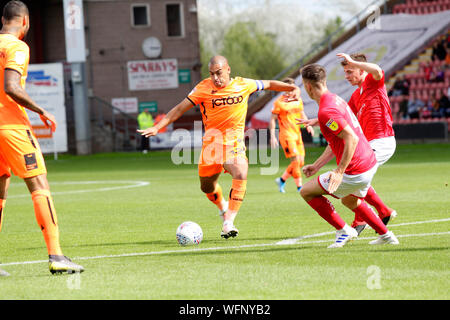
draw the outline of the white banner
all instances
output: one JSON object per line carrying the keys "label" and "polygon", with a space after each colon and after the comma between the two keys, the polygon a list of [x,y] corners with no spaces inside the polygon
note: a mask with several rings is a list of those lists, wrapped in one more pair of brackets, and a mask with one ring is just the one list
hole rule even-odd
{"label": "white banner", "polygon": [[129,61],[127,65],[129,86],[129,90],[133,91],[136,90],[148,90],[165,89],[178,88],[178,70],[177,59],[164,59],[160,60]]}
{"label": "white banner", "polygon": [[[125,98],[112,98],[111,102],[112,106],[116,107],[116,108],[125,113],[138,113],[138,101],[137,97],[129,97]],[[118,111],[114,110],[114,113],[119,113]]]}
{"label": "white banner", "polygon": [[52,134],[45,127],[38,114],[27,110],[28,115],[34,131],[37,137],[43,153],[64,152],[68,152],[67,135],[66,113],[64,96],[63,67],[62,63],[53,63],[49,64],[33,64],[29,65],[26,86],[26,90],[29,95],[36,103],[47,111],[55,116],[57,123],[56,131]]}
{"label": "white banner", "polygon": [[85,62],[86,60],[85,36],[84,31],[83,0],[63,0],[64,20],[65,32],[66,54],[68,62]]}

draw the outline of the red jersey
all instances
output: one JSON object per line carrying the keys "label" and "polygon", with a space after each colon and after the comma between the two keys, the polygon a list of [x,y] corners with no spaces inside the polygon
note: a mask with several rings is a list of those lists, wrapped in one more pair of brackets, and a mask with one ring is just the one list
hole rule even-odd
{"label": "red jersey", "polygon": [[392,113],[385,85],[384,83],[385,79],[383,70],[383,77],[378,81],[374,79],[372,74],[368,74],[359,88],[354,91],[348,103],[354,114],[356,114],[363,131],[368,141],[386,137],[394,136]]}
{"label": "red jersey", "polygon": [[322,96],[320,100],[318,116],[320,128],[323,135],[329,144],[336,158],[337,165],[340,163],[344,149],[344,140],[336,136],[348,125],[351,127],[359,139],[355,152],[348,166],[345,171],[346,174],[353,175],[359,174],[367,171],[377,164],[374,153],[361,129],[358,121],[345,101],[338,96],[328,91]]}

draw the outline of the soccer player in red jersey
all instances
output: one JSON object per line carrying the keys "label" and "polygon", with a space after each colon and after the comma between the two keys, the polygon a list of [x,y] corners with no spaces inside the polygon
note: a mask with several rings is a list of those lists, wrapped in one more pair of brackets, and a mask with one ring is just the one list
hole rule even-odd
{"label": "soccer player in red jersey", "polygon": [[323,218],[337,230],[335,241],[329,248],[338,248],[343,246],[351,239],[358,236],[357,231],[345,223],[328,200],[323,195],[328,194],[341,199],[342,203],[356,214],[362,217],[380,236],[369,244],[399,244],[395,236],[364,201],[372,179],[377,169],[377,161],[374,153],[363,133],[358,121],[348,105],[342,98],[328,91],[326,83],[326,71],[321,65],[311,64],[302,68],[301,73],[305,89],[310,97],[319,104],[318,120],[321,131],[328,143],[327,147],[321,156],[312,164],[304,166],[303,171],[308,178],[313,175],[332,159],[336,156],[337,168],[320,175],[317,179],[312,179],[305,184],[300,192],[305,201]]}
{"label": "soccer player in red jersey", "polygon": [[[221,236],[226,238],[238,236],[238,230],[234,225],[234,221],[243,201],[246,192],[248,165],[244,140],[245,119],[247,114],[248,98],[253,92],[267,89],[281,92],[286,91],[292,93],[292,100],[298,100],[300,96],[300,90],[297,86],[274,80],[256,80],[237,77],[231,79],[231,69],[226,58],[222,56],[214,56],[209,63],[210,77],[198,83],[186,98],[169,111],[165,117],[154,126],[145,130],[137,130],[143,135],[147,137],[156,135],[160,130],[176,120],[189,109],[198,106],[202,114],[202,119],[205,129],[205,133],[202,140],[202,149],[198,169],[200,180],[200,187],[210,201],[216,205],[223,220]],[[222,189],[218,182],[219,177],[223,170],[231,174],[232,182],[228,203],[222,195]]]}
{"label": "soccer player in red jersey", "polygon": [[[376,64],[367,62],[366,56],[362,53],[358,53],[350,55],[344,53],[340,53],[336,55],[342,59],[341,65],[343,66],[346,80],[352,85],[358,87],[354,92],[349,100],[348,104],[357,117],[365,136],[373,149],[379,166],[388,161],[394,153],[396,148],[396,142],[394,134],[392,114],[386,89],[384,71]],[[375,207],[382,221],[386,224],[397,215],[397,212],[385,205],[372,187],[370,187],[365,198],[366,202]],[[367,224],[359,216],[356,216],[352,226],[356,227],[359,234]]]}

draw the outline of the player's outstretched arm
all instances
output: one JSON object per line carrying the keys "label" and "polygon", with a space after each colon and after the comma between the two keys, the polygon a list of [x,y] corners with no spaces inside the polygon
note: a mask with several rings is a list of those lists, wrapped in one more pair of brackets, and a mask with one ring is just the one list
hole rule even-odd
{"label": "player's outstretched arm", "polygon": [[9,96],[16,102],[20,105],[36,113],[38,113],[41,119],[47,128],[51,128],[53,132],[56,130],[56,121],[54,116],[38,105],[34,102],[21,85],[21,75],[18,71],[11,69],[6,69],[4,73],[4,87],[5,93]]}
{"label": "player's outstretched arm", "polygon": [[187,111],[194,106],[191,101],[186,98],[169,111],[165,117],[154,126],[143,130],[136,130],[144,136],[148,137],[156,135],[158,131],[177,120],[179,118]]}
{"label": "player's outstretched arm", "polygon": [[356,61],[351,58],[348,54],[344,53],[338,53],[337,56],[346,60],[349,65],[363,70],[371,74],[372,74],[373,78],[378,81],[378,80],[382,79],[383,75],[383,71],[379,65],[373,63]]}

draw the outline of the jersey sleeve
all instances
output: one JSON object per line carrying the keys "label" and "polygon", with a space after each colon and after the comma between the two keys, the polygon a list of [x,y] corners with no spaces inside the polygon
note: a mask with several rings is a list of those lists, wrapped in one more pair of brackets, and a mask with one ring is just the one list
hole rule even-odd
{"label": "jersey sleeve", "polygon": [[374,79],[372,74],[369,73],[367,76],[368,81],[370,86],[378,87],[382,87],[384,85],[385,81],[385,74],[383,69],[382,74],[382,78],[380,80],[376,80]]}
{"label": "jersey sleeve", "polygon": [[201,84],[199,84],[188,94],[187,99],[195,106],[201,103],[203,100],[205,96]]}
{"label": "jersey sleeve", "polygon": [[252,93],[256,91],[260,91],[264,90],[264,85],[262,80],[258,80],[248,79],[244,78],[243,80],[244,80],[247,86],[249,94],[250,93]]}
{"label": "jersey sleeve", "polygon": [[22,42],[17,43],[11,46],[6,50],[5,69],[12,69],[18,71],[22,76],[28,64],[29,58],[29,49],[27,45]]}

